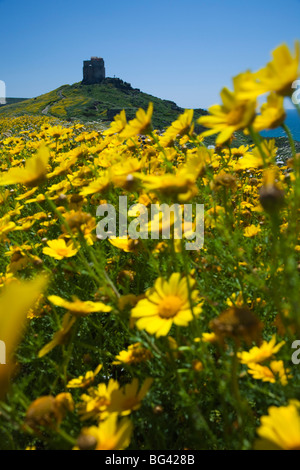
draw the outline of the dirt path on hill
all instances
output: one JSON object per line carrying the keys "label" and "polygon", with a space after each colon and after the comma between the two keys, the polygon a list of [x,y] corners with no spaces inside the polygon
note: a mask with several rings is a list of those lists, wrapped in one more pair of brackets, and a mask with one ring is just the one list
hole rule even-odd
{"label": "dirt path on hill", "polygon": [[63,94],[61,90],[60,89],[57,93],[59,100],[58,100],[53,103],[47,105],[41,112],[44,115],[48,115],[49,111],[50,108],[60,101],[66,98]]}
{"label": "dirt path on hill", "polygon": [[51,106],[53,105],[48,105],[40,112],[44,115],[47,115],[50,107]]}

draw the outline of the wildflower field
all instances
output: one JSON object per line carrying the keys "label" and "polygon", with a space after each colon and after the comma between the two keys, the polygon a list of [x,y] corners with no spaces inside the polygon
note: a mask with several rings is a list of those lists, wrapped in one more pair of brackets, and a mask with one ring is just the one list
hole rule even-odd
{"label": "wildflower field", "polygon": [[[134,120],[127,121],[124,110],[116,116],[108,129],[101,132],[79,122],[69,123],[45,116],[28,116],[0,119],[0,260],[0,344],[7,363],[0,365],[0,448],[19,450],[93,449],[102,450],[146,450],[300,449],[300,366],[297,351],[300,347],[300,233],[300,156],[285,121],[284,98],[292,98],[294,81],[299,77],[299,42],[292,52],[283,44],[273,51],[271,61],[260,71],[242,73],[233,79],[233,90],[221,90],[221,104],[213,106],[196,122],[207,129],[201,133],[194,132],[193,110],[187,110],[162,133],[152,127],[152,102],[147,110],[139,109]],[[111,220],[107,219],[107,237],[97,235],[97,207],[114,206],[119,229],[119,196],[127,197],[129,222],[149,231],[149,238],[110,237]],[[170,237],[150,237],[151,228],[156,221],[162,233],[166,219],[151,219],[152,205],[189,205],[194,211],[185,238],[179,237],[175,217],[171,218]],[[276,163],[278,152],[274,140],[261,138],[260,131],[283,126],[290,144],[290,158],[281,165]],[[195,207],[204,204],[204,244],[199,248],[186,250],[186,241],[196,228]],[[249,145],[233,145],[239,133],[248,136]],[[216,135],[215,146],[206,146],[206,137]],[[142,223],[136,204],[146,207]],[[258,108],[258,97],[266,94],[265,102]]]}

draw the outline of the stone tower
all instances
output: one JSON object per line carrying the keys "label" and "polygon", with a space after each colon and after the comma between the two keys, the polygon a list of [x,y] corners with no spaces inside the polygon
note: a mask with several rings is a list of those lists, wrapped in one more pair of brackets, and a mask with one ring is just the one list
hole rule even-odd
{"label": "stone tower", "polygon": [[83,62],[83,77],[82,84],[88,85],[93,84],[101,83],[105,78],[105,73],[104,60],[101,58],[95,57],[91,57],[91,60],[87,60]]}

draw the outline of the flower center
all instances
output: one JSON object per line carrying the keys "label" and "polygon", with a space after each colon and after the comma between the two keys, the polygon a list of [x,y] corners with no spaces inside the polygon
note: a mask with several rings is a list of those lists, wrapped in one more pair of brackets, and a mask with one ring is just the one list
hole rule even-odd
{"label": "flower center", "polygon": [[230,125],[235,125],[240,124],[243,118],[245,112],[246,106],[243,104],[239,105],[238,105],[234,108],[230,112],[227,116],[227,124]]}
{"label": "flower center", "polygon": [[290,97],[292,93],[293,86],[292,86],[294,79],[294,77],[292,80],[287,82],[287,83],[282,85],[282,87],[278,90],[277,91],[278,94],[282,96],[288,96]]}
{"label": "flower center", "polygon": [[164,318],[168,318],[173,317],[179,312],[182,306],[182,302],[180,298],[176,296],[170,295],[163,299],[159,305],[158,310],[160,317]]}
{"label": "flower center", "polygon": [[68,255],[69,251],[67,248],[58,248],[57,250],[57,254],[60,256],[64,256]]}

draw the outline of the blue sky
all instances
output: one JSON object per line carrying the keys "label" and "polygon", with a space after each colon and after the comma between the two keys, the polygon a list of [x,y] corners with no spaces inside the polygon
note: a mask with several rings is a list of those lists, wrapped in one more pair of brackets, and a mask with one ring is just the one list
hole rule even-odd
{"label": "blue sky", "polygon": [[0,80],[6,81],[8,97],[33,97],[52,90],[64,84],[70,84],[82,80],[82,61],[95,55],[105,59],[106,75],[119,77],[145,92],[161,98],[173,100],[180,106],[188,108],[206,107],[219,102],[219,92],[223,86],[231,86],[231,77],[249,68],[255,71],[269,61],[271,50],[283,42],[293,47],[294,41],[299,38],[300,0],[271,1],[267,0],[154,0],[150,2],[143,0],[91,0],[87,1],[79,0],[0,0],[1,38]]}

